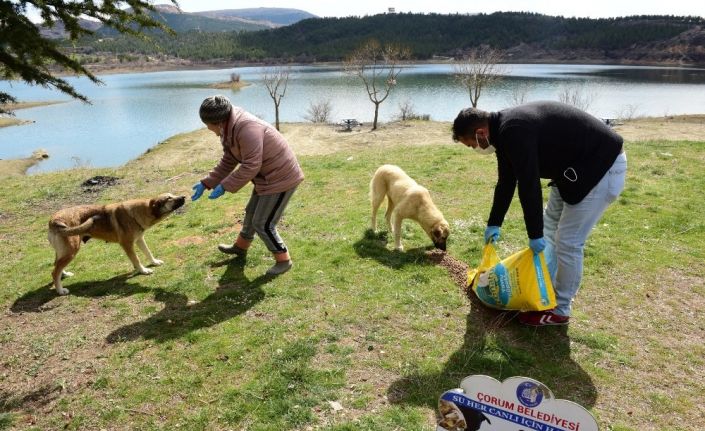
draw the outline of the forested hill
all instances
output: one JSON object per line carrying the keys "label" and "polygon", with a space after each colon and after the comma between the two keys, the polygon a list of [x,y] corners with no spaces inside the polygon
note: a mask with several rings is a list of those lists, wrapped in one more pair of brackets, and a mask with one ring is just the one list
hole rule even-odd
{"label": "forested hill", "polygon": [[[382,42],[395,42],[410,47],[414,59],[425,60],[437,56],[458,57],[482,45],[506,50],[508,61],[593,61],[637,63],[705,64],[705,21],[702,17],[639,16],[605,19],[567,18],[528,13],[501,13],[472,15],[404,14],[400,13],[359,17],[306,19],[289,26],[264,31],[215,33],[189,32],[173,37],[160,37],[157,44],[164,53],[182,58],[192,58],[198,60],[219,59],[245,61],[259,61],[263,60],[308,62],[321,61],[340,61],[363,41],[374,38]],[[147,53],[155,49],[154,45],[142,46],[139,42],[116,39],[102,42],[86,41],[85,48],[101,51]]]}
{"label": "forested hill", "polygon": [[[387,14],[364,17],[309,19],[280,29],[244,34],[239,41],[245,46],[264,51],[269,56],[279,58],[310,56],[318,60],[336,60],[366,39],[373,38],[387,42],[396,42],[409,46],[415,58],[428,59],[435,55],[455,56],[484,44],[496,48],[507,50],[509,54],[524,58],[533,56],[567,54],[571,52],[593,51],[595,55],[609,55],[613,52],[644,48],[660,43],[667,43],[687,31],[705,27],[705,19],[698,17],[643,16],[608,19],[567,18],[527,13],[495,13],[472,15],[408,14]],[[701,32],[700,38],[694,41],[693,51],[699,51],[701,61],[705,61],[705,38]]]}

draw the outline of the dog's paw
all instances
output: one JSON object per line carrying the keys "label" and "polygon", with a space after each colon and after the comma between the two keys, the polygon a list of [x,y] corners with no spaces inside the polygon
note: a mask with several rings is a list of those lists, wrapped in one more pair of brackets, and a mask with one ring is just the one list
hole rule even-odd
{"label": "dog's paw", "polygon": [[73,272],[66,271],[62,271],[62,278],[69,277],[75,276]]}
{"label": "dog's paw", "polygon": [[135,272],[136,274],[149,275],[153,273],[154,272],[152,269],[141,267],[143,268],[136,269]]}
{"label": "dog's paw", "polygon": [[56,289],[58,294],[62,296],[68,295],[69,294],[69,290],[65,288],[61,287]]}
{"label": "dog's paw", "polygon": [[164,262],[163,261],[158,259],[155,259],[150,263],[154,266],[159,266],[163,265]]}

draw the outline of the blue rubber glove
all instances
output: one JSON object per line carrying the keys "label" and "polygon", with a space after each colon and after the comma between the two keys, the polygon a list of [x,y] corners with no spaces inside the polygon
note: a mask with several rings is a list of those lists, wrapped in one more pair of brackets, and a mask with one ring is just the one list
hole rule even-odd
{"label": "blue rubber glove", "polygon": [[529,246],[535,254],[539,254],[540,253],[544,250],[546,246],[545,240],[542,236],[541,238],[531,239],[529,241]]}
{"label": "blue rubber glove", "polygon": [[211,199],[216,199],[222,196],[225,192],[225,191],[224,187],[220,184],[218,184],[209,195],[208,198]]}
{"label": "blue rubber glove", "polygon": [[498,226],[488,226],[485,230],[484,235],[485,243],[489,243],[491,240],[495,242],[499,240],[500,236],[500,227]]}
{"label": "blue rubber glove", "polygon": [[205,191],[206,187],[202,182],[200,182],[196,184],[191,188],[195,191],[191,198],[192,201],[195,201],[199,199],[203,193]]}

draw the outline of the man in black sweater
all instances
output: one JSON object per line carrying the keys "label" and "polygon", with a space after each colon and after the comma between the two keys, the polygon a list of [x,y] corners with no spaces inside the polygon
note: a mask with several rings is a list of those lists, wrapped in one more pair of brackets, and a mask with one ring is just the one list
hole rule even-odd
{"label": "man in black sweater", "polygon": [[[520,313],[519,319],[522,323],[535,326],[568,324],[571,311],[571,302],[579,290],[583,269],[583,252],[586,239],[606,209],[619,195],[624,187],[626,164],[622,138],[600,120],[572,106],[555,102],[535,102],[496,112],[487,112],[473,108],[463,109],[453,123],[453,139],[483,154],[495,153],[498,161],[498,178],[485,234],[485,242],[499,239],[500,229],[517,187],[531,249],[537,254],[546,249],[547,262],[557,298],[557,308],[548,311]],[[548,203],[544,211],[540,178],[551,179]]]}

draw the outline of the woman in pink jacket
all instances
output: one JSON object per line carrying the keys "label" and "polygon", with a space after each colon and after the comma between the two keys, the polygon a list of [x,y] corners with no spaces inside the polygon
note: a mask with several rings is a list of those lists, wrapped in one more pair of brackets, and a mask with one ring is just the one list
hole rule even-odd
{"label": "woman in pink jacket", "polygon": [[221,138],[223,153],[221,160],[209,174],[193,187],[195,191],[192,200],[198,200],[206,189],[212,189],[208,199],[215,199],[227,192],[235,193],[251,181],[255,186],[245,210],[245,218],[238,236],[232,245],[218,244],[220,252],[245,257],[256,232],[274,256],[275,264],[267,270],[267,274],[276,275],[284,273],[293,266],[288,249],[279,235],[276,226],[297,186],[303,181],[304,176],[296,158],[286,140],[274,127],[239,108],[233,106],[225,96],[217,95],[206,98],[201,105],[199,112],[200,118],[211,131]]}

